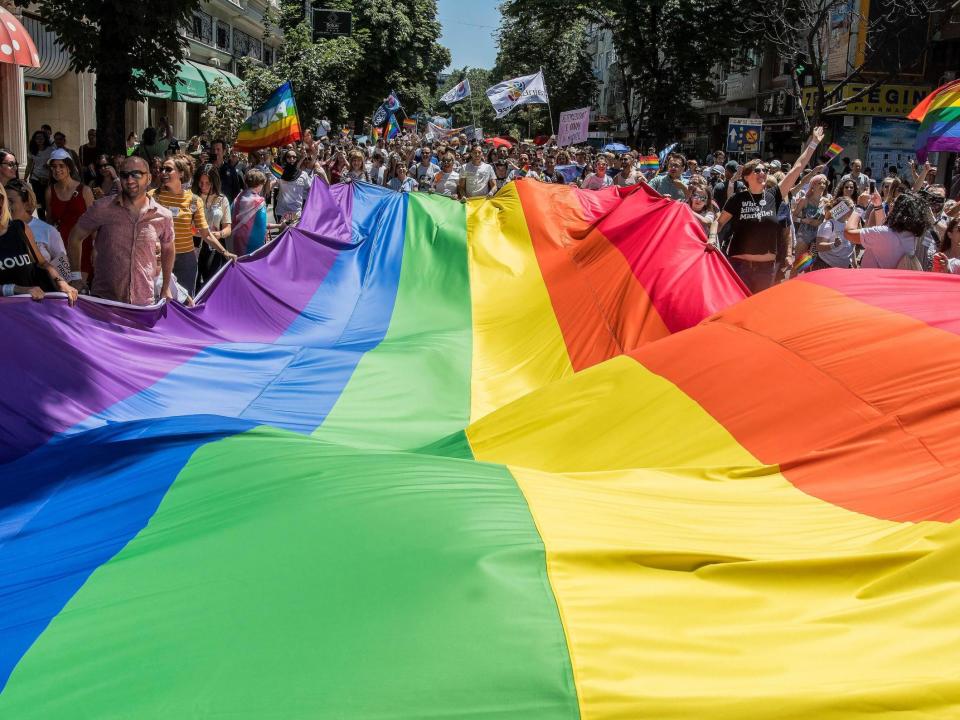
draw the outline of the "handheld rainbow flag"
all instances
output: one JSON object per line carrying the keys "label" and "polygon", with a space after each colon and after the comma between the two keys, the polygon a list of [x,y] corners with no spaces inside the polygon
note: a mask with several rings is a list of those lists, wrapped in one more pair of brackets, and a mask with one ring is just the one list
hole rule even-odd
{"label": "handheld rainbow flag", "polygon": [[375,126],[371,132],[371,136],[374,143],[376,143],[380,139],[382,132],[380,128]]}
{"label": "handheld rainbow flag", "polygon": [[248,152],[262,148],[281,146],[301,139],[302,134],[291,85],[289,80],[275,90],[263,105],[245,121],[238,132],[234,147],[239,150]]}
{"label": "handheld rainbow flag", "polygon": [[640,170],[645,173],[658,171],[660,166],[659,157],[654,155],[641,156],[639,160]]}
{"label": "handheld rainbow flag", "polygon": [[282,178],[283,171],[283,167],[275,160],[273,160],[270,166],[271,173],[278,179]]}
{"label": "handheld rainbow flag", "polygon": [[416,129],[417,123],[416,119],[408,117],[403,119],[402,123],[404,130]]}
{"label": "handheld rainbow flag", "polygon": [[399,126],[396,119],[395,115],[391,114],[387,125],[386,132],[386,139],[390,140],[396,137],[399,133]]}
{"label": "handheld rainbow flag", "polygon": [[843,149],[843,147],[836,143],[831,143],[827,150],[825,154],[828,162],[830,162],[840,155]]}
{"label": "handheld rainbow flag", "polygon": [[924,162],[930,152],[938,151],[949,152],[960,152],[960,80],[955,80],[938,88],[928,95],[907,117],[920,122],[916,142],[917,161]]}
{"label": "handheld rainbow flag", "polygon": [[798,258],[794,264],[793,269],[794,274],[800,273],[810,267],[816,259],[813,254],[809,252],[805,252]]}
{"label": "handheld rainbow flag", "polygon": [[352,131],[350,127],[346,126],[345,126],[343,127],[342,127],[340,132],[343,137],[348,137],[350,136]]}

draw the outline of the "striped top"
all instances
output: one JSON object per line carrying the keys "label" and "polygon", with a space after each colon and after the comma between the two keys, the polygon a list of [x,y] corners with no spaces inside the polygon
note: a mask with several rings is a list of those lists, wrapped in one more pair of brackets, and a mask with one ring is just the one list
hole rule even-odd
{"label": "striped top", "polygon": [[200,199],[189,189],[180,194],[175,194],[160,188],[149,193],[160,205],[168,209],[173,216],[176,254],[194,251],[193,237],[194,233],[194,227],[197,231],[206,230],[208,226]]}

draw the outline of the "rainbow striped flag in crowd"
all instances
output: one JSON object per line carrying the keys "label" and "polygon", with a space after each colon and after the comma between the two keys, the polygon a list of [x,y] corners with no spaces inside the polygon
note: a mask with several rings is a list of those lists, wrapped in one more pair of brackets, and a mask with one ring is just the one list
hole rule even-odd
{"label": "rainbow striped flag in crowd", "polygon": [[240,128],[234,145],[235,149],[247,152],[266,147],[275,147],[285,145],[301,139],[302,135],[295,102],[289,80],[275,90],[263,105],[246,120]]}
{"label": "rainbow striped flag in crowd", "polygon": [[283,171],[283,167],[276,160],[272,160],[270,167],[271,173],[278,179],[282,178]]}
{"label": "rainbow striped flag in crowd", "polygon": [[843,146],[836,143],[831,143],[828,148],[825,154],[828,162],[830,162],[840,155],[843,150]]}
{"label": "rainbow striped flag in crowd", "polygon": [[[492,199],[455,200],[358,183],[328,185],[317,179],[298,223],[254,255],[230,264],[200,293],[197,306],[124,307],[84,297],[71,309],[63,299],[0,298],[0,336],[13,338],[0,357],[7,383],[0,408],[0,718],[63,718],[534,718],[542,720],[657,718],[875,720],[883,707],[927,718],[954,718],[960,703],[960,593],[956,592],[959,522],[960,282],[935,273],[833,270],[810,273],[750,297],[720,254],[705,251],[701,223],[643,185],[594,191],[528,181],[509,183]],[[802,393],[785,387],[784,376],[804,378]]]}
{"label": "rainbow striped flag in crowd", "polygon": [[399,126],[397,122],[395,114],[391,114],[388,121],[386,131],[386,139],[390,140],[396,137],[399,133]]}
{"label": "rainbow striped flag in crowd", "polygon": [[646,155],[639,158],[639,163],[641,172],[646,173],[654,173],[659,171],[660,163],[657,155]]}
{"label": "rainbow striped flag in crowd", "polygon": [[918,161],[924,162],[930,152],[960,152],[960,80],[955,80],[938,88],[928,95],[907,117],[920,122],[916,140],[916,152]]}
{"label": "rainbow striped flag in crowd", "polygon": [[415,130],[417,125],[416,119],[407,117],[402,120],[402,125],[405,130]]}

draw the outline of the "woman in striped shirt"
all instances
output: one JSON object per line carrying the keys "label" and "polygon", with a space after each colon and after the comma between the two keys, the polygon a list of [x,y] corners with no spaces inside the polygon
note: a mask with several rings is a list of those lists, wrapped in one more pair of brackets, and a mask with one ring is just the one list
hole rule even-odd
{"label": "woman in striped shirt", "polygon": [[229,260],[235,259],[236,255],[228,251],[217,237],[212,234],[207,224],[202,201],[189,188],[193,173],[193,160],[184,153],[165,158],[161,166],[162,183],[161,188],[150,193],[157,203],[170,210],[173,216],[176,255],[173,272],[179,282],[191,296],[195,293],[198,269],[198,257],[193,241],[194,234],[198,235],[214,250]]}

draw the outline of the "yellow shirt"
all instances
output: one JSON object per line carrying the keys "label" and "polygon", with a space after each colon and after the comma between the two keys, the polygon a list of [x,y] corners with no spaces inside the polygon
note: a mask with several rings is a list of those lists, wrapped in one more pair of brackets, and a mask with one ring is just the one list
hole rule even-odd
{"label": "yellow shirt", "polygon": [[160,188],[149,193],[158,204],[170,210],[173,220],[176,253],[194,252],[193,234],[195,229],[200,231],[208,228],[204,212],[202,201],[188,189],[184,190],[182,194],[176,195]]}

